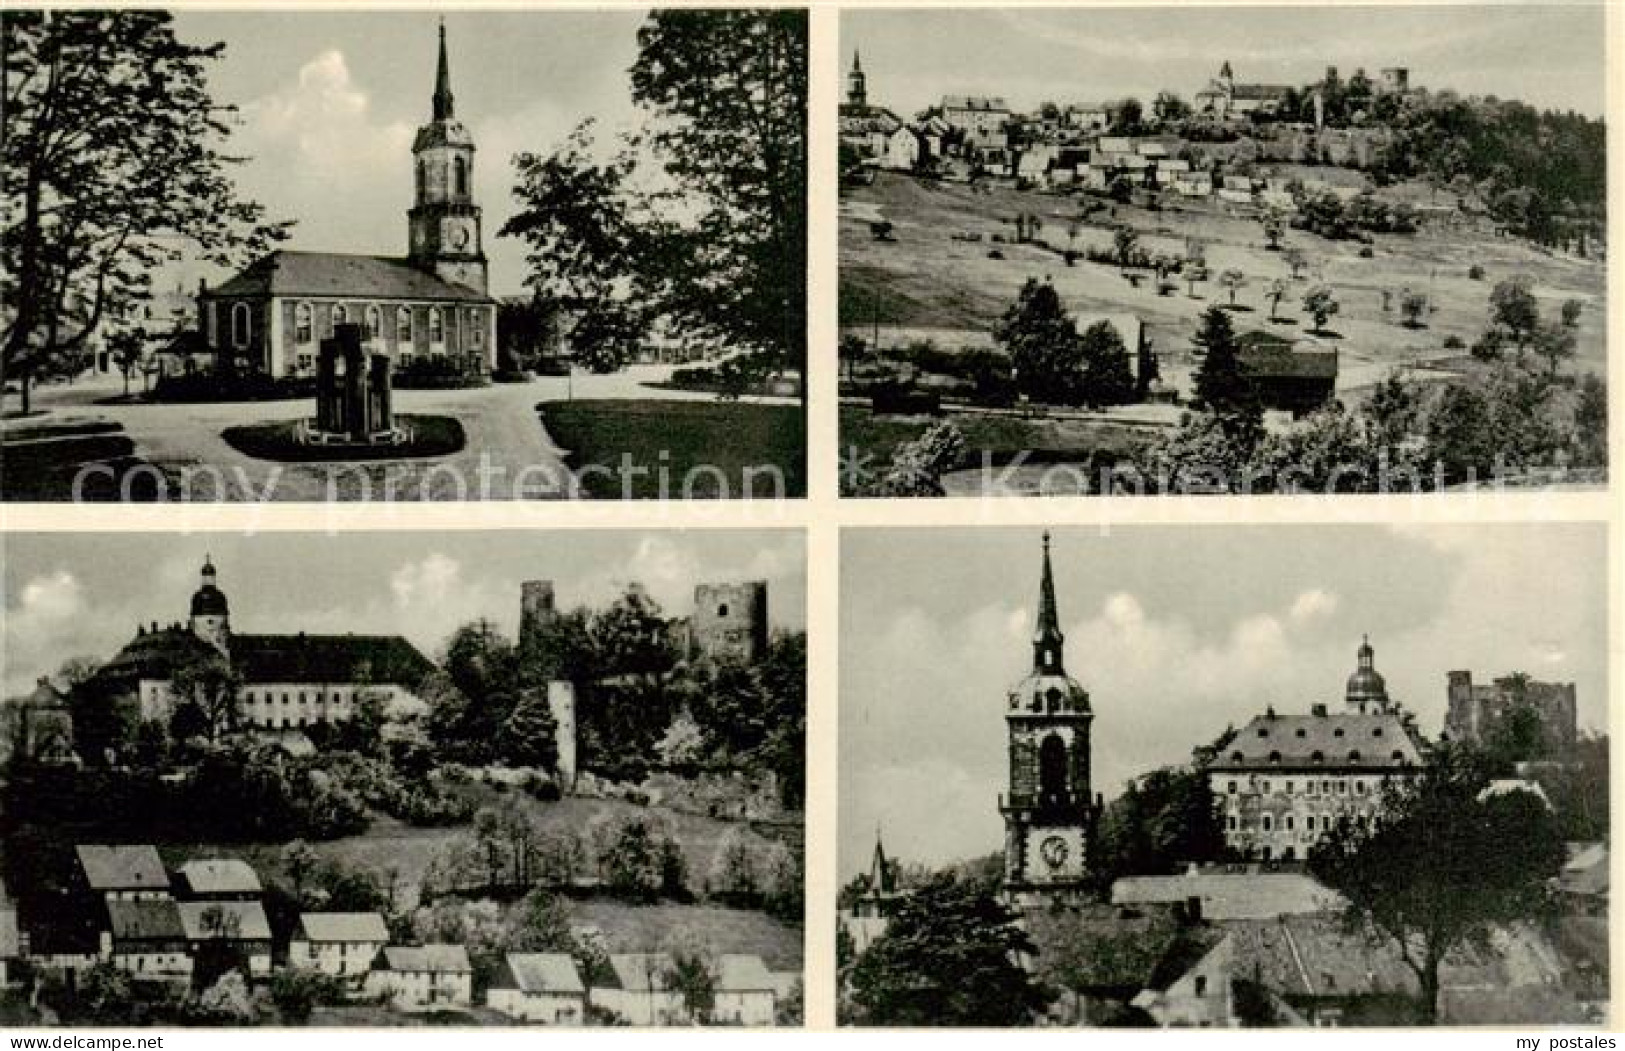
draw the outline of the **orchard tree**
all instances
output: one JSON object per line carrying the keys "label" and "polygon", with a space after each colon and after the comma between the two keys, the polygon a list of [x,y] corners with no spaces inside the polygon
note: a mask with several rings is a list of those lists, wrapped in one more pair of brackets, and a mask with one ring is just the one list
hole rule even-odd
{"label": "orchard tree", "polygon": [[1221,287],[1225,288],[1229,296],[1229,306],[1233,309],[1236,305],[1236,292],[1247,284],[1247,278],[1244,272],[1237,269],[1227,269],[1221,273],[1218,280]]}
{"label": "orchard tree", "polygon": [[0,372],[19,383],[25,412],[33,376],[64,370],[64,362],[84,354],[88,343],[106,324],[128,318],[149,293],[153,271],[192,252],[212,263],[229,265],[287,235],[286,224],[266,224],[260,205],[239,198],[227,171],[238,159],[224,152],[234,109],[217,104],[208,92],[207,73],[224,52],[224,44],[190,45],[176,38],[170,13],[158,10],[16,10],[7,13],[4,36],[4,235],[0,242],[0,289],[7,304],[0,327]]}
{"label": "orchard tree", "polygon": [[1583,309],[1583,304],[1580,300],[1571,298],[1564,301],[1561,308],[1561,316],[1562,324],[1568,328],[1577,328]]}
{"label": "orchard tree", "polygon": [[1308,258],[1305,252],[1300,248],[1293,246],[1285,249],[1283,253],[1283,259],[1288,265],[1292,280],[1296,281],[1302,279],[1302,272],[1308,264]]}
{"label": "orchard tree", "polygon": [[1488,948],[1494,933],[1510,925],[1546,918],[1551,904],[1549,882],[1557,876],[1567,858],[1561,828],[1546,801],[1529,791],[1486,794],[1488,779],[1478,756],[1449,748],[1435,755],[1417,777],[1391,782],[1378,815],[1363,823],[1344,816],[1309,853],[1312,874],[1349,901],[1344,919],[1353,930],[1373,931],[1392,943],[1418,980],[1425,1021],[1437,1021],[1441,966],[1454,951]]}
{"label": "orchard tree", "polygon": [[1400,303],[1401,313],[1404,319],[1403,324],[1410,329],[1425,327],[1425,319],[1428,308],[1427,298],[1424,294],[1406,289],[1401,292]]}
{"label": "orchard tree", "polygon": [[1340,306],[1331,287],[1326,285],[1319,285],[1309,290],[1303,298],[1303,311],[1311,316],[1314,322],[1314,333],[1323,333],[1326,322],[1340,311]]}
{"label": "orchard tree", "polygon": [[1125,267],[1130,265],[1134,252],[1138,246],[1138,235],[1131,227],[1125,225],[1115,228],[1113,236],[1114,252],[1120,265]]}
{"label": "orchard tree", "polygon": [[1269,285],[1266,296],[1270,303],[1269,320],[1273,322],[1278,320],[1277,314],[1280,301],[1287,296],[1288,288],[1284,279],[1276,278]]}
{"label": "orchard tree", "polygon": [[1538,303],[1532,289],[1532,283],[1529,278],[1520,275],[1497,283],[1490,296],[1491,326],[1502,332],[1513,344],[1520,360],[1530,344],[1540,323]]}

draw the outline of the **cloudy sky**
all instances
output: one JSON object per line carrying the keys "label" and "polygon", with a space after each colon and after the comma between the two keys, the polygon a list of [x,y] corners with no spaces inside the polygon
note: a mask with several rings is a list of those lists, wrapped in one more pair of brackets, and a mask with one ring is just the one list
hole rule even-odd
{"label": "cloudy sky", "polygon": [[85,655],[105,660],[132,637],[138,624],[184,620],[205,554],[212,556],[231,607],[233,628],[247,632],[401,633],[431,656],[438,655],[451,632],[474,619],[489,618],[512,638],[518,624],[520,581],[551,578],[560,607],[605,605],[631,582],[642,583],[670,616],[689,614],[695,583],[764,580],[769,584],[769,615],[773,626],[798,629],[806,625],[803,534],[793,530],[736,531],[578,532],[528,530],[500,532],[319,534],[11,534],[0,539],[4,546],[4,684],[6,695],[17,695],[70,658]]}
{"label": "cloudy sky", "polygon": [[[415,130],[429,119],[435,72],[438,15],[427,12],[182,12],[176,14],[177,35],[193,43],[224,41],[225,57],[211,68],[210,86],[216,99],[240,107],[240,123],[230,149],[251,159],[234,173],[244,195],[265,204],[274,217],[299,220],[288,248],[401,255],[406,251],[406,215],[412,196],[410,148]],[[446,16],[452,83],[458,118],[470,128],[476,143],[475,194],[484,211],[485,248],[491,259],[492,292],[518,292],[524,277],[521,244],[494,235],[513,211],[511,157],[519,151],[550,153],[582,118],[595,117],[606,127],[622,127],[632,114],[627,72],[636,56],[636,31],[644,16],[635,10],[584,12],[466,12]],[[217,279],[214,270],[188,268],[180,275],[189,287],[201,276]]]}
{"label": "cloudy sky", "polygon": [[[1369,634],[1391,695],[1412,710],[1429,737],[1442,729],[1447,671],[1466,668],[1481,682],[1517,669],[1541,680],[1576,683],[1581,727],[1606,728],[1606,532],[1598,525],[1391,528],[1370,526],[1142,527],[1058,530],[1053,548],[1067,669],[1092,694],[1094,789],[1112,797],[1128,779],[1157,766],[1188,761],[1190,750],[1266,709],[1307,712],[1313,702],[1339,703],[1363,633]],[[1003,840],[995,796],[1005,788],[1005,692],[1031,668],[1031,638],[1040,572],[1040,530],[845,530],[841,539],[840,868],[843,880],[866,867],[877,825],[894,855],[930,864],[995,852]]]}
{"label": "cloudy sky", "polygon": [[1336,65],[1345,78],[1362,66],[1374,77],[1383,66],[1409,66],[1413,86],[1522,99],[1536,105],[1602,115],[1604,108],[1604,12],[1601,4],[1568,5],[1537,3],[1524,5],[1399,7],[1386,5],[1289,8],[1195,8],[1052,10],[1017,8],[952,11],[861,11],[842,18],[842,65],[848,68],[854,47],[861,50],[871,101],[910,116],[949,93],[1000,95],[1018,109],[1032,110],[1045,100],[1091,104],[1132,95],[1147,103],[1165,88],[1190,99],[1228,58],[1238,80],[1301,84],[1318,79],[1327,65]]}

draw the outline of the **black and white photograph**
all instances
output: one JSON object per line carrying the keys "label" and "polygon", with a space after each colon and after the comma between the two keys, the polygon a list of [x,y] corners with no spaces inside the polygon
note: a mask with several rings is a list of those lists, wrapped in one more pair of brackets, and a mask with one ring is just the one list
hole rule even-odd
{"label": "black and white photograph", "polygon": [[842,531],[837,975],[840,1023],[867,1026],[1238,1027],[1599,1025],[1609,1018],[1608,540],[1602,524],[1183,525],[1112,528],[846,529]]}
{"label": "black and white photograph", "polygon": [[806,612],[805,539],[796,530],[597,531],[320,534],[25,533],[5,538],[4,702],[0,711],[0,1025],[54,1027],[769,1026],[802,1024]]}
{"label": "black and white photograph", "polygon": [[1432,492],[1468,488],[1598,489],[1607,483],[1606,3],[1493,5],[1046,7],[843,10],[840,18],[839,219],[840,492],[855,497]]}
{"label": "black and white photograph", "polygon": [[807,15],[804,9],[393,11],[135,9],[6,11],[0,436],[8,469],[0,493],[8,501],[365,501],[805,497]]}

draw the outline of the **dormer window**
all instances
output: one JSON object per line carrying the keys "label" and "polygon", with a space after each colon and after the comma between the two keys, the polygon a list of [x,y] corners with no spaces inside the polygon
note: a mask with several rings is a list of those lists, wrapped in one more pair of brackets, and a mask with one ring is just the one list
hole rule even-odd
{"label": "dormer window", "polygon": [[1381,738],[1383,735],[1383,729],[1380,727],[1374,727],[1372,731],[1372,736],[1375,738]]}
{"label": "dormer window", "polygon": [[1272,751],[1269,756],[1269,760],[1271,764],[1278,765],[1282,762],[1282,757],[1280,751]]}
{"label": "dormer window", "polygon": [[1341,738],[1345,736],[1345,730],[1340,727],[1334,730],[1334,737]]}
{"label": "dormer window", "polygon": [[1357,763],[1361,761],[1361,753],[1357,750],[1351,750],[1348,758],[1351,763]]}
{"label": "dormer window", "polygon": [[1235,751],[1231,753],[1231,761],[1238,764],[1244,762],[1245,756],[1241,751]]}
{"label": "dormer window", "polygon": [[1311,761],[1316,764],[1323,764],[1325,760],[1324,752],[1316,749],[1311,755]]}
{"label": "dormer window", "polygon": [[1300,727],[1295,731],[1295,735],[1298,739],[1302,739],[1306,738],[1307,734],[1305,729]]}

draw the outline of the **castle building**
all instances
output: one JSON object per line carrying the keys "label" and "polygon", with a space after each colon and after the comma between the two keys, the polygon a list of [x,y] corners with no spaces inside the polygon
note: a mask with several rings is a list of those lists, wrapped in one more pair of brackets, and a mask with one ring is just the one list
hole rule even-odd
{"label": "castle building", "polygon": [[1088,693],[1064,668],[1064,636],[1060,629],[1050,556],[1050,536],[1044,533],[1043,563],[1032,669],[1008,694],[1006,716],[1009,770],[1008,792],[1000,796],[999,807],[1005,823],[1004,886],[1012,901],[1022,908],[1048,898],[1084,892],[1089,878],[1094,831],[1101,809],[1100,799],[1091,795],[1091,707]]}
{"label": "castle building", "polygon": [[1519,676],[1503,676],[1488,684],[1474,684],[1471,671],[1459,670],[1448,673],[1448,704],[1444,727],[1445,737],[1454,742],[1477,745],[1485,745],[1508,719],[1521,712],[1527,712],[1539,726],[1541,755],[1529,755],[1528,759],[1564,759],[1572,754],[1578,739],[1576,690],[1574,684],[1556,684],[1539,682]]}
{"label": "castle building", "polygon": [[281,730],[349,720],[363,694],[378,696],[387,715],[398,719],[426,709],[417,691],[434,666],[410,642],[399,636],[235,633],[231,628],[228,598],[219,587],[213,560],[205,559],[186,623],[138,630],[136,637],[96,673],[84,688],[116,705],[126,706],[142,721],[168,721],[180,699],[173,683],[183,667],[206,661],[225,660],[239,676],[237,724],[242,729]]}
{"label": "castle building", "polygon": [[1391,778],[1414,776],[1422,761],[1421,744],[1388,694],[1385,681],[1375,667],[1374,650],[1366,639],[1357,652],[1357,669],[1348,678],[1342,710],[1330,711],[1325,704],[1314,704],[1309,714],[1278,714],[1272,707],[1246,724],[1209,768],[1210,787],[1220,806],[1227,847],[1239,855],[1262,860],[1299,860],[1344,815],[1367,821],[1379,812],[1383,787]]}
{"label": "castle building", "polygon": [[731,660],[747,664],[758,663],[766,654],[769,640],[767,583],[759,581],[735,584],[698,584],[695,589],[693,610],[690,621],[690,656],[718,660]]}
{"label": "castle building", "polygon": [[443,24],[430,122],[418,129],[413,146],[414,202],[408,213],[408,253],[402,257],[282,250],[269,253],[217,287],[199,289],[198,306],[202,341],[221,365],[278,377],[312,375],[321,339],[331,337],[335,324],[360,324],[368,352],[387,354],[398,368],[420,359],[449,360],[468,372],[486,372],[496,367],[496,302],[488,293],[487,259],[482,246],[482,220],[473,185],[475,145],[469,130],[456,119]]}

